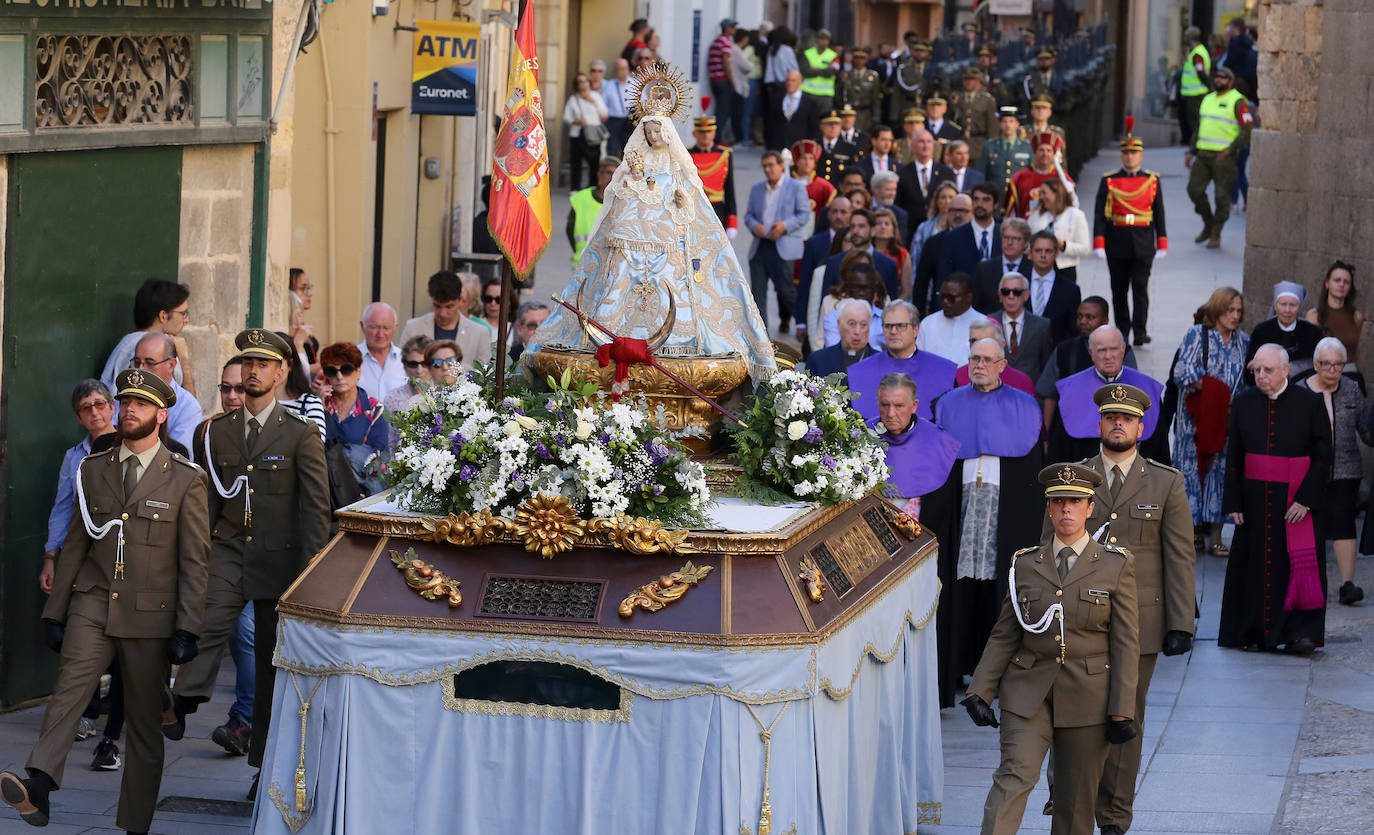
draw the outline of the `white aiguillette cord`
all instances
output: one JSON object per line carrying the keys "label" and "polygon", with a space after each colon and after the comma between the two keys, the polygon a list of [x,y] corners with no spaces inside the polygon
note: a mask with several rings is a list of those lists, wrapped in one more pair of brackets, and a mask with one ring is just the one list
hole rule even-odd
{"label": "white aiguillette cord", "polygon": [[1009,592],[1011,596],[1010,602],[1019,624],[1024,630],[1033,634],[1042,634],[1048,630],[1053,620],[1057,617],[1060,624],[1059,642],[1060,646],[1060,663],[1064,662],[1066,655],[1066,645],[1063,637],[1064,631],[1062,627],[1064,609],[1062,601],[1057,601],[1049,606],[1040,619],[1033,624],[1027,622],[1016,599],[1016,566],[1017,558],[1013,557],[1009,571]]}
{"label": "white aiguillette cord", "polygon": [[96,526],[90,515],[85,495],[83,473],[79,467],[75,480],[76,486],[77,502],[86,532],[92,539],[101,540],[112,530],[117,528],[119,533],[116,548],[115,579],[123,579],[124,519],[117,517],[112,519],[101,526]]}
{"label": "white aiguillette cord", "polygon": [[251,525],[251,491],[246,490],[248,483],[248,474],[241,474],[235,478],[231,489],[226,489],[223,485],[214,463],[210,440],[210,429],[207,425],[203,436],[205,459],[207,466],[217,493],[224,499],[230,499],[244,492],[244,522],[245,526]]}

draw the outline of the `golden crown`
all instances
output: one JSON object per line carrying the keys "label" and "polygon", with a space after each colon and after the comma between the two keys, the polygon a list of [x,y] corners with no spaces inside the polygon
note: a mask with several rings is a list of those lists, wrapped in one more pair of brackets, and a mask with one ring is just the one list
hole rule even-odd
{"label": "golden crown", "polygon": [[666,62],[657,61],[636,71],[630,79],[627,98],[630,103],[630,115],[637,122],[647,116],[661,116],[682,122],[691,110],[691,90],[682,72]]}

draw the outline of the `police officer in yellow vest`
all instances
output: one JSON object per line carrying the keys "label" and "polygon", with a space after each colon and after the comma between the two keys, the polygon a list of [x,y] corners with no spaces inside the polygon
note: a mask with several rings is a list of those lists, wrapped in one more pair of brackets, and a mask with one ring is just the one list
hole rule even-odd
{"label": "police officer in yellow vest", "polygon": [[1187,52],[1181,69],[1180,88],[1179,124],[1184,142],[1190,142],[1197,128],[1199,109],[1204,96],[1212,91],[1211,72],[1211,55],[1203,43],[1200,29],[1194,25],[1185,29],[1183,37],[1184,48]]}
{"label": "police officer in yellow vest", "polygon": [[617,157],[607,156],[600,160],[597,176],[597,184],[572,193],[570,197],[570,209],[566,226],[566,233],[573,250],[572,264],[576,266],[587,243],[595,221],[604,200],[604,191],[611,181],[620,162]]}
{"label": "police officer in yellow vest", "polygon": [[818,111],[823,114],[832,110],[835,94],[835,80],[838,73],[837,54],[830,46],[831,34],[827,29],[820,29],[815,34],[814,45],[804,51],[800,69],[803,79],[801,91],[816,102]]}
{"label": "police officer in yellow vest", "polygon": [[[1229,69],[1217,66],[1213,75],[1215,90],[1203,97],[1199,113],[1198,125],[1184,164],[1191,168],[1187,191],[1204,223],[1203,229],[1194,241],[1198,243],[1205,241],[1208,248],[1220,248],[1221,229],[1230,214],[1231,192],[1236,175],[1238,153],[1249,143],[1253,122],[1253,116],[1246,98],[1234,88],[1234,73]],[[1207,189],[1213,183],[1215,192],[1215,210],[1208,204]]]}

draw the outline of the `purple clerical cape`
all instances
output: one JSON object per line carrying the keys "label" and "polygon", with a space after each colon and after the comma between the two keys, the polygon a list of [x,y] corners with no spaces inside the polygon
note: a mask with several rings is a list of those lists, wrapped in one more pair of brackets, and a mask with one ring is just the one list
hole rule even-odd
{"label": "purple clerical cape", "polygon": [[897,436],[884,431],[882,425],[878,424],[879,436],[887,445],[887,462],[893,471],[889,481],[904,498],[915,498],[923,496],[943,486],[959,453],[960,444],[954,437],[931,422],[918,417],[907,431]]}
{"label": "purple clerical cape", "polygon": [[936,423],[959,442],[959,459],[974,458],[983,455],[1002,457],[1020,457],[1028,454],[1039,440],[1042,419],[1040,407],[1032,396],[1004,384],[991,391],[981,391],[970,384],[953,390],[941,398],[937,407]]}
{"label": "purple clerical cape", "polygon": [[911,358],[897,360],[884,350],[849,367],[847,371],[849,389],[858,395],[852,405],[870,424],[879,418],[876,395],[878,386],[884,376],[890,373],[906,373],[917,385],[918,415],[929,421],[934,417],[931,405],[936,398],[953,388],[957,366],[952,362],[931,352],[918,350]]}
{"label": "purple clerical cape", "polygon": [[[1070,437],[1082,439],[1099,437],[1099,413],[1093,397],[1097,390],[1106,384],[1092,366],[1080,372],[1059,380],[1056,384],[1059,396],[1058,407],[1066,432]],[[1141,437],[1142,441],[1151,438],[1158,424],[1160,412],[1160,402],[1164,385],[1134,368],[1123,367],[1121,374],[1115,381],[1131,385],[1141,389],[1151,397],[1151,405],[1144,415]]]}

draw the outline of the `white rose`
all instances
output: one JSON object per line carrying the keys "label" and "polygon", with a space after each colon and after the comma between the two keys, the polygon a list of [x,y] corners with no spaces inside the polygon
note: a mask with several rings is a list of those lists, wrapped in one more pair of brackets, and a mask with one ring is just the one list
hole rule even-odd
{"label": "white rose", "polygon": [[575,432],[576,437],[581,440],[587,439],[592,433],[594,428],[592,423],[582,420],[578,420]]}
{"label": "white rose", "polygon": [[505,423],[503,427],[503,431],[507,437],[514,439],[515,438],[519,438],[522,433],[521,425],[514,420],[510,420]]}
{"label": "white rose", "polygon": [[803,421],[798,420],[790,422],[787,428],[787,434],[789,439],[793,441],[799,440],[806,435],[809,430],[807,423]]}
{"label": "white rose", "polygon": [[516,415],[513,419],[521,427],[526,430],[534,430],[538,428],[539,424],[536,419],[525,415]]}

